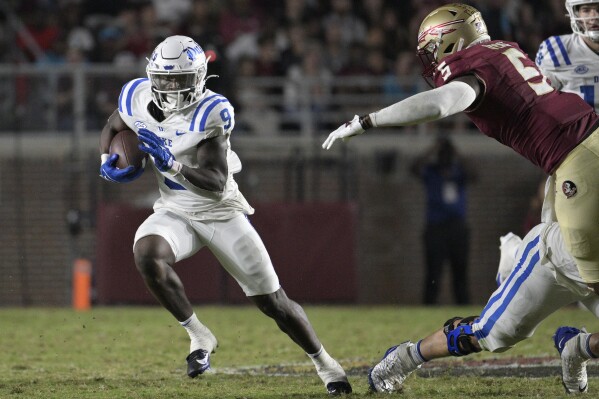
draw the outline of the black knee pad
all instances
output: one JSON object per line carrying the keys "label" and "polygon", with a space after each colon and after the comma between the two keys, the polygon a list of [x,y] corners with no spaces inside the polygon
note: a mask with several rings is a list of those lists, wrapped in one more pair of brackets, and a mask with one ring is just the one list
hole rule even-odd
{"label": "black knee pad", "polygon": [[[448,351],[454,356],[461,356],[468,355],[472,353],[480,352],[481,350],[473,345],[470,338],[474,336],[471,325],[478,316],[470,316],[465,318],[455,317],[445,322],[443,327],[443,331],[447,338]],[[453,327],[456,320],[460,320],[457,326]]]}

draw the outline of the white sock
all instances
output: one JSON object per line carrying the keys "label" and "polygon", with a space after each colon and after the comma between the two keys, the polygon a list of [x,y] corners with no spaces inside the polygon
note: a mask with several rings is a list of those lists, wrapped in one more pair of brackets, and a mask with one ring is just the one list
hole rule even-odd
{"label": "white sock", "polygon": [[345,372],[338,362],[330,356],[323,346],[321,346],[320,350],[313,354],[307,354],[313,362],[316,368],[318,374],[325,384],[325,385],[331,382],[348,381]]}
{"label": "white sock", "polygon": [[411,357],[415,364],[415,366],[419,366],[427,361],[422,355],[420,351],[420,345],[422,341],[423,340],[419,340],[415,345],[409,347],[409,349]]}
{"label": "white sock", "polygon": [[579,351],[582,357],[586,359],[596,358],[598,356],[596,356],[591,352],[589,344],[589,340],[591,335],[590,333],[582,333],[577,337],[580,341],[579,342],[580,351]]}
{"label": "white sock", "polygon": [[198,349],[206,350],[208,353],[212,353],[215,349],[217,345],[217,340],[210,330],[200,322],[195,313],[194,312],[190,318],[180,323],[186,330],[191,340],[190,347],[190,353]]}
{"label": "white sock", "polygon": [[[319,364],[316,362],[320,362],[324,357],[321,357],[321,355],[328,356],[330,357],[321,344],[319,351],[313,354],[307,354],[313,361],[315,364],[315,365]],[[317,359],[319,360],[314,360]]]}

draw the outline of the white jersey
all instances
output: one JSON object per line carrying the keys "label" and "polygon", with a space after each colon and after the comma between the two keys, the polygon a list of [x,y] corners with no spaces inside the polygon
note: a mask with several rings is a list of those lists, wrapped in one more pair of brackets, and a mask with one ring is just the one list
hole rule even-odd
{"label": "white jersey", "polygon": [[552,84],[556,89],[577,94],[599,112],[599,55],[589,48],[584,42],[581,36],[574,34],[568,34],[559,36],[552,36],[542,42],[536,56],[536,63],[545,75],[550,79]]}
{"label": "white jersey", "polygon": [[[142,128],[146,128],[159,136],[178,162],[192,168],[198,167],[197,146],[202,140],[223,135],[229,137],[234,126],[234,109],[225,97],[209,90],[205,91],[199,102],[179,112],[172,113],[161,122],[155,120],[148,110],[148,104],[152,101],[150,81],[146,78],[139,78],[131,81],[124,85],[119,98],[118,106],[120,117],[135,132]],[[254,210],[239,191],[233,175],[241,169],[241,165],[236,155],[230,148],[230,143],[227,139],[229,146],[227,153],[227,160],[229,168],[229,174],[223,193],[215,193],[200,189],[187,189],[182,183],[187,181],[180,174],[176,177],[160,171],[151,163],[158,181],[161,197],[154,203],[154,209],[167,208],[196,220],[217,220],[230,219],[239,213],[252,214]]]}

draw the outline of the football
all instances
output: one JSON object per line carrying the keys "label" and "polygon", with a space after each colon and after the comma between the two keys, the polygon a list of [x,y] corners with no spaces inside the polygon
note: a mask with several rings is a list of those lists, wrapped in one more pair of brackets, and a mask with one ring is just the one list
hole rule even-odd
{"label": "football", "polygon": [[145,160],[148,154],[142,151],[137,146],[142,143],[138,139],[137,134],[131,130],[123,130],[115,135],[111,142],[109,150],[110,154],[118,154],[119,156],[116,165],[119,169],[123,169],[129,166],[134,166],[135,168],[139,168],[145,166]]}

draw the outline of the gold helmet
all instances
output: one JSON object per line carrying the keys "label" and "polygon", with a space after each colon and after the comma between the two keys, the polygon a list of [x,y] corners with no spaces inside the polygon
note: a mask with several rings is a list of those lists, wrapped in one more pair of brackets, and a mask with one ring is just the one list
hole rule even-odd
{"label": "gold helmet", "polygon": [[454,3],[439,7],[425,17],[419,28],[417,52],[424,65],[423,77],[428,78],[432,76],[437,65],[445,57],[455,53],[471,45],[486,40],[490,40],[486,25],[479,11],[471,6],[459,3]]}

